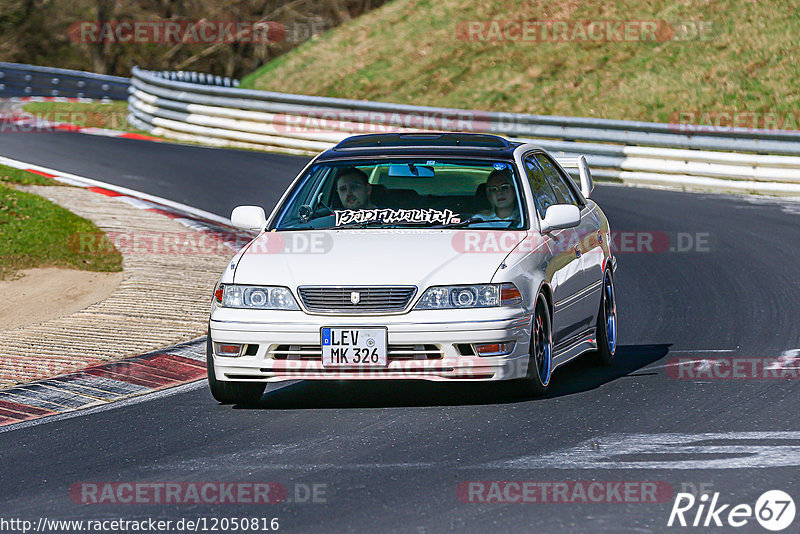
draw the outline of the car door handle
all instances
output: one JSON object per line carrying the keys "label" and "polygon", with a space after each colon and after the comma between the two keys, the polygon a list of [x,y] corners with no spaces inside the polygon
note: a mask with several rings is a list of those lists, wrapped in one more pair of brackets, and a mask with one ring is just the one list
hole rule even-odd
{"label": "car door handle", "polygon": [[581,257],[582,253],[579,245],[575,245],[574,249],[576,257],[579,258]]}

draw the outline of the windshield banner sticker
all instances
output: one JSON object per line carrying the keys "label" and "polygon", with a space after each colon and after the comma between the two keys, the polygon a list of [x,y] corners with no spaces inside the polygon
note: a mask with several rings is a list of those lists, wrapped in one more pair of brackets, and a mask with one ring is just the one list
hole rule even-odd
{"label": "windshield banner sticker", "polygon": [[412,223],[440,223],[444,225],[460,222],[460,218],[452,211],[448,209],[443,210],[429,209],[372,209],[368,210],[335,210],[335,225],[340,226],[355,223],[362,223],[376,221],[388,224],[401,222]]}

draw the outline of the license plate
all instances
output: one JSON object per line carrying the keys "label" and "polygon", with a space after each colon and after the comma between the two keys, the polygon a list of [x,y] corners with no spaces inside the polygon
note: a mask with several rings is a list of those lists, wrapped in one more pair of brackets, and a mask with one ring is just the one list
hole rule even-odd
{"label": "license plate", "polygon": [[385,327],[365,329],[361,328],[342,328],[322,327],[321,332],[322,362],[324,367],[387,367],[387,343],[388,331]]}

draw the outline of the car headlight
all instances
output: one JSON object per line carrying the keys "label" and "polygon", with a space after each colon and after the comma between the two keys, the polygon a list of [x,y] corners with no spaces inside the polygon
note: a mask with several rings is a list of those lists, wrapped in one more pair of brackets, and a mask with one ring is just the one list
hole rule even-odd
{"label": "car headlight", "polygon": [[251,286],[231,284],[220,284],[215,291],[215,299],[222,307],[256,309],[291,310],[300,310],[290,290],[286,287],[264,286]]}
{"label": "car headlight", "polygon": [[513,306],[522,302],[520,291],[512,283],[502,284],[465,285],[451,286],[437,286],[429,288],[420,299],[415,308],[420,310],[431,309],[486,308],[484,307]]}

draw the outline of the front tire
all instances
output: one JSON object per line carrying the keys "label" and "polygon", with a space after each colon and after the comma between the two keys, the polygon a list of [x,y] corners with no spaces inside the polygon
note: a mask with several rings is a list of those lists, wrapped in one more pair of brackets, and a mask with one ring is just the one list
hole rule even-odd
{"label": "front tire", "polygon": [[541,294],[538,298],[534,316],[528,365],[526,377],[520,380],[520,388],[526,395],[539,396],[544,395],[548,389],[553,370],[552,353],[553,344],[552,339],[552,326],[548,307],[544,298]]}
{"label": "front tire", "polygon": [[247,405],[256,404],[263,395],[266,385],[263,383],[219,381],[216,377],[213,361],[213,343],[209,332],[207,339],[207,371],[209,388],[214,399],[223,404],[238,404]]}
{"label": "front tire", "polygon": [[602,365],[612,365],[615,358],[617,342],[617,331],[618,325],[615,292],[613,281],[613,277],[610,270],[606,270],[604,276],[601,300],[597,321],[597,336],[598,348],[596,352],[595,358],[598,363]]}

